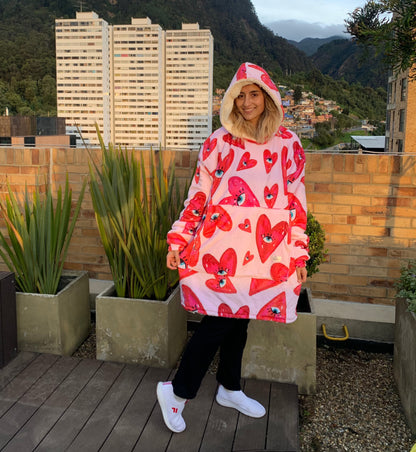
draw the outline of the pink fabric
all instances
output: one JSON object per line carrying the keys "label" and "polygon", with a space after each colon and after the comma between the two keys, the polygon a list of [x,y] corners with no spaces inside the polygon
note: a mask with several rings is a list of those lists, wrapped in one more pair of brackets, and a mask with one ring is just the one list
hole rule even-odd
{"label": "pink fabric", "polygon": [[[282,126],[268,143],[259,144],[249,140],[236,139],[223,127],[213,133],[205,142],[200,151],[197,169],[180,217],[173,225],[167,237],[170,248],[180,250],[181,261],[179,271],[183,306],[189,311],[218,316],[259,319],[287,323],[296,321],[296,307],[301,287],[297,281],[295,266],[304,266],[309,257],[307,249],[308,239],[304,232],[306,227],[306,200],[304,184],[305,156],[298,137]],[[273,83],[261,68],[250,73],[250,77],[258,75],[256,83],[270,87]],[[247,74],[247,68],[240,69],[229,88],[240,78]]]}

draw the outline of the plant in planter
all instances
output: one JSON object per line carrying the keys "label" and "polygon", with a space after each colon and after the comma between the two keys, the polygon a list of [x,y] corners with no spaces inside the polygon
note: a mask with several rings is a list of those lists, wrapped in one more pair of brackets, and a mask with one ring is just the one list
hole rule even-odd
{"label": "plant in planter", "polygon": [[[63,272],[64,264],[70,242],[80,210],[86,184],[83,185],[71,219],[72,203],[72,193],[67,179],[64,189],[58,188],[55,202],[49,184],[44,194],[37,188],[31,197],[26,187],[22,204],[20,204],[9,186],[7,199],[0,203],[0,208],[6,224],[8,237],[0,231],[0,255],[9,269],[15,273],[16,288],[17,334],[18,349],[23,350],[70,355],[88,335],[90,326],[88,273]],[[77,296],[70,296],[73,290],[77,291]],[[77,275],[79,282],[72,281]]]}
{"label": "plant in planter", "polygon": [[394,358],[393,363],[394,375],[406,417],[413,433],[416,434],[416,260],[410,260],[407,266],[401,266],[400,277],[395,286],[397,290],[396,299],[395,322],[395,335]]}
{"label": "plant in planter", "polygon": [[[251,320],[249,326],[249,333],[243,357],[242,372],[244,377],[291,383],[295,383],[298,387],[299,392],[303,394],[313,394],[316,390],[316,317],[310,307],[311,294],[309,289],[302,288],[297,306],[298,318],[294,323],[277,325],[272,323],[259,320]],[[309,238],[309,248],[310,258],[307,264],[308,278],[319,271],[319,266],[325,259],[325,233],[322,227],[312,214],[308,212],[306,232]]]}
{"label": "plant in planter", "polygon": [[98,359],[127,362],[136,362],[163,367],[172,367],[181,353],[186,339],[186,315],[180,304],[178,284],[178,274],[166,268],[166,234],[184,206],[173,167],[168,176],[163,164],[163,156],[151,150],[147,167],[143,153],[136,160],[134,153],[115,148],[110,144],[107,148],[99,135],[103,156],[102,166],[90,164],[90,188],[99,231],[113,277],[114,287],[96,297],[96,334]]}

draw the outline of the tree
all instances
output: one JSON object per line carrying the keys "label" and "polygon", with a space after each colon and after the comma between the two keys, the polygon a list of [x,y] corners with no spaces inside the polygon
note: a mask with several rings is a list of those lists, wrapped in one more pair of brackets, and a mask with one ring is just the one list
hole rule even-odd
{"label": "tree", "polygon": [[302,98],[302,87],[298,85],[297,84],[294,90],[293,99],[295,104],[299,104]]}
{"label": "tree", "polygon": [[[361,8],[356,8],[353,12],[349,14],[349,19],[345,20],[347,30],[359,44],[361,44],[368,48],[373,47],[384,56],[385,61],[395,72],[404,71],[413,67],[416,63],[416,4],[415,0],[370,0]],[[416,70],[413,70],[411,75],[413,79],[416,79]]]}

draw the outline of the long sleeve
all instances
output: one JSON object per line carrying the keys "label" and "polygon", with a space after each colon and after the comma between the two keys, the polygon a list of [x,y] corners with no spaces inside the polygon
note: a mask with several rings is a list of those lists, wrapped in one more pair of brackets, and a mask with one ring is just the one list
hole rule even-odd
{"label": "long sleeve", "polygon": [[167,235],[167,240],[170,250],[177,250],[182,251],[185,246],[193,239],[204,216],[207,204],[209,200],[213,181],[212,174],[216,167],[218,154],[216,132],[214,132],[204,143],[199,152],[197,166],[190,188],[189,187],[187,198],[184,203],[184,208],[180,215],[178,220],[174,222],[171,229]]}
{"label": "long sleeve", "polygon": [[294,142],[293,140],[292,152],[290,152],[288,163],[287,185],[288,197],[288,208],[290,211],[290,222],[289,239],[293,247],[293,257],[297,266],[302,267],[306,265],[306,261],[309,259],[308,248],[309,239],[305,232],[307,221],[307,208],[304,177],[305,179],[305,154],[297,136]]}

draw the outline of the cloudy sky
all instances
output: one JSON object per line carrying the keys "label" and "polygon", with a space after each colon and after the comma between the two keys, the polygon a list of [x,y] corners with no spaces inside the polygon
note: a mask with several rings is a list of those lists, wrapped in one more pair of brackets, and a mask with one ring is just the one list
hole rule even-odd
{"label": "cloudy sky", "polygon": [[251,0],[253,4],[260,22],[272,29],[278,35],[291,40],[299,41],[306,37],[321,38],[337,35],[348,37],[348,35],[344,33],[345,29],[344,21],[355,8],[364,6],[367,0]]}

